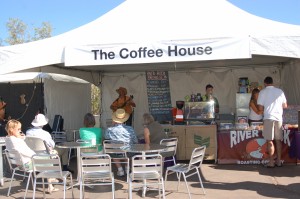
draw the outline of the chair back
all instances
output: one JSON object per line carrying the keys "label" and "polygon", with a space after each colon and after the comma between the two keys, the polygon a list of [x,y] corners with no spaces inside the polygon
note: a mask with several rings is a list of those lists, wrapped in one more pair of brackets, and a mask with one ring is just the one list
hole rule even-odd
{"label": "chair back", "polygon": [[162,162],[162,156],[159,154],[147,154],[145,155],[136,155],[132,157],[132,171],[131,176],[132,174],[132,180],[136,179],[142,176],[145,179],[156,179],[160,176],[162,176],[163,169]]}
{"label": "chair back", "polygon": [[193,167],[199,167],[199,169],[203,161],[205,154],[206,147],[205,145],[203,146],[198,147],[193,150],[189,164],[189,169],[191,169]]}
{"label": "chair back", "polygon": [[166,138],[168,139],[163,139],[160,141],[160,145],[162,145],[166,146],[166,150],[160,153],[163,157],[167,157],[174,156],[176,155],[178,140],[177,138]]}
{"label": "chair back", "polygon": [[67,142],[67,137],[66,132],[60,131],[62,132],[58,131],[53,131],[52,133],[52,137],[55,143]]}
{"label": "chair back", "polygon": [[21,157],[21,155],[17,150],[13,149],[11,150],[5,149],[5,152],[8,163],[11,171],[15,170],[14,169],[22,171],[25,171],[26,169],[25,165]]}
{"label": "chair back", "polygon": [[99,174],[103,173],[111,173],[111,159],[109,155],[105,154],[90,155],[86,154],[82,154],[81,157],[81,169],[82,173],[87,173],[85,174],[91,173],[95,173],[95,172]]}
{"label": "chair back", "polygon": [[26,136],[25,141],[25,142],[28,146],[28,147],[34,151],[38,154],[50,154],[50,149],[47,145],[45,141],[40,138],[31,136]]}
{"label": "chair back", "polygon": [[125,152],[120,148],[126,144],[126,143],[122,141],[106,140],[104,140],[103,145],[103,149],[105,154],[108,154],[113,156],[114,154],[123,155],[125,158],[126,156],[126,152]]}
{"label": "chair back", "polygon": [[60,158],[58,155],[54,154],[35,154],[37,155],[33,155],[32,159],[33,171],[35,178],[38,173],[40,173],[45,172],[49,174],[50,177],[48,178],[51,178],[51,173],[60,173],[60,176],[62,176],[62,170],[61,165]]}

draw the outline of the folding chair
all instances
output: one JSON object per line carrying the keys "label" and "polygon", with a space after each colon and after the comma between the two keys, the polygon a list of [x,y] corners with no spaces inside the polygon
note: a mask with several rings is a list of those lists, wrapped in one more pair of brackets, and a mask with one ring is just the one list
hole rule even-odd
{"label": "folding chair", "polygon": [[5,149],[5,152],[7,160],[9,164],[10,169],[12,173],[12,174],[8,191],[7,196],[9,197],[13,180],[16,175],[25,178],[27,177],[26,191],[25,192],[24,199],[25,199],[27,194],[30,178],[31,180],[33,185],[32,175],[32,171],[33,172],[31,168],[28,168],[28,166],[24,164],[24,163],[19,152],[16,150],[9,150]]}
{"label": "folding chair", "polygon": [[56,144],[57,143],[65,142],[67,141],[67,137],[66,132],[62,131],[53,131],[52,134],[52,138]]}
{"label": "folding chair", "polygon": [[[58,131],[53,131],[52,134],[52,139],[54,140],[55,144],[63,142],[67,142],[67,133],[63,131],[62,132]],[[72,149],[69,149],[68,164],[69,167],[71,157]]]}
{"label": "folding chair", "polygon": [[191,176],[195,174],[197,174],[200,182],[200,184],[204,194],[205,194],[205,192],[200,175],[199,171],[201,168],[202,163],[205,155],[206,146],[200,146],[202,147],[195,148],[192,153],[189,164],[177,164],[173,166],[169,167],[167,167],[165,175],[165,181],[167,181],[167,178],[168,172],[177,173],[178,183],[177,187],[177,191],[178,191],[180,180],[181,174],[182,174],[185,181],[186,186],[189,194],[189,198],[191,199],[191,195],[188,186],[187,181],[186,179]]}
{"label": "folding chair", "polygon": [[[129,177],[129,159],[126,154],[127,153],[120,148],[125,145],[125,142],[120,141],[108,140],[104,140],[103,145],[103,150],[104,154],[108,154],[111,158],[112,159],[112,163],[115,163],[126,164],[126,167],[127,181],[128,183]],[[115,160],[119,160],[121,162],[116,162]]]}
{"label": "folding chair", "polygon": [[[72,196],[74,199],[73,189],[73,185],[72,176],[71,172],[67,171],[62,171],[60,159],[58,155],[48,154],[50,155],[42,155],[37,154],[32,157],[33,172],[35,179],[34,178],[33,193],[33,198],[35,198],[36,185],[38,184],[42,184],[43,186],[43,195],[45,199],[45,184],[63,184],[64,186],[64,198],[66,197],[66,193],[67,177],[70,177],[72,190]],[[64,181],[62,182],[45,182],[45,177],[46,179],[51,178],[56,178],[61,179]],[[42,179],[42,181],[38,183],[37,179]]]}
{"label": "folding chair", "polygon": [[[177,147],[178,139],[176,138],[169,138],[167,139],[163,139],[160,141],[160,145],[162,145],[166,146],[166,150],[160,153],[164,159],[164,163],[173,161],[173,165],[175,165],[176,164],[175,157],[177,149]],[[166,159],[166,157],[171,157],[171,159]]]}
{"label": "folding chair", "polygon": [[146,193],[147,185],[152,185],[152,186],[156,185],[158,186],[159,198],[161,198],[161,191],[162,189],[163,198],[165,198],[165,193],[163,176],[162,157],[160,154],[152,154],[148,155],[144,154],[146,155],[136,155],[132,157],[132,168],[130,176],[129,185],[129,199],[132,199],[132,194],[133,186],[143,187],[143,197],[144,197]]}
{"label": "folding chair", "polygon": [[38,154],[50,154],[50,150],[45,141],[40,138],[31,136],[26,136],[25,138],[25,142],[28,146],[28,147],[34,151]]}
{"label": "folding chair", "polygon": [[81,169],[82,173],[80,183],[80,197],[81,199],[84,195],[85,189],[84,191],[84,186],[93,185],[111,185],[112,187],[112,198],[114,199],[115,197],[114,175],[111,169],[111,159],[109,155],[105,154],[100,154],[96,155],[92,154],[82,154],[81,157]]}

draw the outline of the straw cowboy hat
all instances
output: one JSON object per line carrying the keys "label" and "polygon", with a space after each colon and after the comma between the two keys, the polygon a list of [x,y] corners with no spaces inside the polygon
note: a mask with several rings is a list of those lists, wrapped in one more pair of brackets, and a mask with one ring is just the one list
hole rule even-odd
{"label": "straw cowboy hat", "polygon": [[124,111],[126,110],[122,109],[118,109],[114,112],[113,112],[112,116],[112,120],[117,123],[123,123],[127,121],[129,117],[129,114]]}
{"label": "straw cowboy hat", "polygon": [[127,93],[127,89],[123,87],[119,87],[116,91],[119,95],[122,90],[125,96]]}
{"label": "straw cowboy hat", "polygon": [[43,126],[47,124],[48,123],[48,119],[42,114],[37,114],[39,115],[36,115],[34,120],[33,120],[31,124],[36,127],[39,126]]}

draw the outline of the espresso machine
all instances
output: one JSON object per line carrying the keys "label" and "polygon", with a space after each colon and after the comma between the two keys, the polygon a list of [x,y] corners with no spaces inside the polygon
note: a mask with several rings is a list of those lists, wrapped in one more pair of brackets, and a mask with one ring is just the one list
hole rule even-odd
{"label": "espresso machine", "polygon": [[178,125],[183,125],[184,123],[184,101],[176,101],[176,108],[173,108],[173,112],[172,110],[173,116],[173,124]]}

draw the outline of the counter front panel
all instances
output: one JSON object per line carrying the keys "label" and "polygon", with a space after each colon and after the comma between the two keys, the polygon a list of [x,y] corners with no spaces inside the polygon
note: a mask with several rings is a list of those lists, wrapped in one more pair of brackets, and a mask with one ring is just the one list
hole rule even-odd
{"label": "counter front panel", "polygon": [[164,125],[164,129],[168,129],[169,131],[169,136],[172,137],[177,137],[178,139],[177,155],[176,156],[177,160],[189,160],[194,149],[195,148],[204,145],[207,147],[205,155],[205,159],[208,160],[215,160],[216,162],[217,152],[216,125],[192,125],[188,126],[184,125]]}
{"label": "counter front panel", "polygon": [[[238,131],[234,130],[225,130],[221,131],[218,131],[217,135],[218,145],[218,156],[217,160],[218,164],[259,164],[264,163],[264,161],[267,157],[267,147],[266,140],[263,138],[261,130],[242,130]],[[282,160],[286,163],[297,163],[296,152],[296,142],[295,137],[296,129],[291,129],[289,130],[283,130],[284,138],[282,142]]]}

